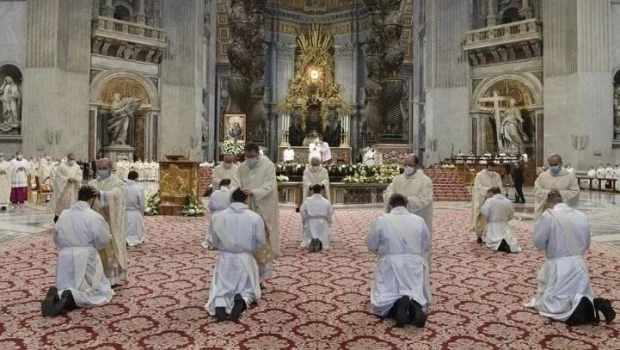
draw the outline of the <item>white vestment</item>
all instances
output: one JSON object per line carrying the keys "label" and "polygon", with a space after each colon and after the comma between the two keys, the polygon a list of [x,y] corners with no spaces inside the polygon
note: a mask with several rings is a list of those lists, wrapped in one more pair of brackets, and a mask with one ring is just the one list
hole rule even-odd
{"label": "white vestment", "polygon": [[[231,180],[231,184],[233,184],[237,181],[238,171],[238,166],[234,164],[221,163],[214,167],[212,177],[212,183],[213,191],[219,189],[221,180],[226,179]],[[229,166],[229,168],[226,167]]]}
{"label": "white vestment", "polygon": [[295,157],[295,151],[292,149],[285,149],[283,153],[283,161],[286,162],[293,162]]}
{"label": "white vestment", "polygon": [[533,307],[542,315],[560,321],[566,321],[576,309],[583,296],[593,302],[594,296],[590,283],[588,269],[583,256],[590,246],[590,226],[585,215],[563,203],[555,205],[554,209],[547,209],[542,215],[536,225],[533,240],[534,246],[540,250],[545,250],[546,258],[538,275],[538,283],[537,294],[526,306]]}
{"label": "white vestment", "polygon": [[[231,190],[227,187],[222,187],[212,193],[209,199],[208,205],[208,209],[210,213],[212,218],[217,214],[228,208],[230,206],[231,196]],[[211,235],[210,237],[211,232],[208,230],[205,237],[205,241],[203,242],[202,246],[206,248],[213,248],[212,242]]]}
{"label": "white vestment", "polygon": [[26,159],[18,160],[15,158],[10,161],[11,169],[11,184],[12,188],[19,188],[28,186],[27,181],[27,176],[29,169],[29,163]]}
{"label": "white vestment", "polygon": [[310,186],[317,184],[325,186],[325,195],[327,199],[330,199],[330,183],[328,171],[324,167],[319,165],[318,167],[310,166],[306,167],[304,171],[302,179],[303,181],[303,190],[302,203],[307,198],[310,190]]}
{"label": "white vestment", "polygon": [[312,159],[315,158],[319,159],[320,162],[323,162],[322,155],[322,146],[316,143],[311,143],[309,146],[309,157],[308,161],[311,162]]}
{"label": "white vestment", "polygon": [[321,241],[323,249],[330,249],[331,224],[332,222],[333,208],[331,203],[320,194],[314,194],[307,198],[302,205],[300,211],[302,217],[303,227],[301,246],[303,248],[307,248],[312,239],[318,239]]}
{"label": "white vestment", "polygon": [[604,179],[606,174],[606,171],[604,167],[603,166],[599,166],[599,168],[597,168],[596,175],[597,178],[600,179]]}
{"label": "white vestment", "polygon": [[425,313],[431,302],[431,292],[429,280],[428,264],[424,257],[429,249],[430,234],[422,218],[408,212],[406,208],[398,207],[378,219],[366,238],[366,243],[369,250],[379,255],[379,259],[374,281],[371,287],[371,302],[374,314],[381,316],[386,316],[397,300],[403,296],[407,296],[420,304]]}
{"label": "white vestment", "polygon": [[99,195],[95,201],[93,207],[95,211],[102,215],[110,227],[110,231],[112,236],[110,243],[100,250],[101,258],[106,276],[114,286],[127,277],[127,256],[125,227],[125,216],[126,218],[124,182],[114,175],[110,175],[107,179],[103,180],[95,179],[88,184],[99,191]]}
{"label": "white vestment", "polygon": [[598,184],[598,180],[596,180],[596,170],[594,169],[589,169],[587,173],[587,177],[591,179],[592,186],[593,188],[597,188]]}
{"label": "white vestment", "polygon": [[327,142],[323,142],[321,150],[321,154],[322,160],[323,162],[327,162],[331,160],[332,159],[332,155],[331,150],[328,143]]}
{"label": "white vestment", "polygon": [[415,173],[409,176],[402,174],[395,177],[392,182],[383,193],[383,201],[386,212],[388,209],[390,196],[395,193],[407,197],[407,208],[410,213],[415,214],[423,218],[429,232],[430,238],[428,242],[429,246],[425,257],[428,263],[429,268],[431,267],[433,215],[433,184],[431,180],[421,169],[417,169]]}
{"label": "white vestment", "polygon": [[60,248],[56,273],[56,287],[60,296],[66,289],[70,291],[78,307],[97,306],[109,302],[114,294],[110,282],[105,276],[103,266],[98,251],[108,244],[111,239],[109,228],[103,217],[91,209],[86,202],[78,202],[61,214],[55,227],[54,241]]}
{"label": "white vestment", "polygon": [[[487,191],[491,188],[496,187],[500,188],[500,193],[504,193],[501,176],[495,171],[489,171],[485,169],[477,173],[474,182],[474,186],[472,194],[472,226],[476,231],[476,223],[480,213],[480,209],[486,199]],[[483,232],[476,232],[480,236]]]}
{"label": "white vestment", "polygon": [[511,252],[517,252],[521,251],[516,238],[508,222],[513,218],[514,213],[514,209],[511,201],[501,194],[497,194],[485,201],[481,209],[481,214],[485,216],[487,220],[487,229],[484,241],[489,249],[497,250],[504,239],[510,247]]}
{"label": "white vestment", "polygon": [[11,191],[11,179],[12,169],[10,163],[3,159],[0,163],[0,206],[5,206],[9,204]]}
{"label": "white vestment", "polygon": [[144,242],[146,238],[146,233],[143,221],[143,216],[146,206],[145,196],[143,187],[139,184],[132,180],[127,180],[125,187],[126,222],[126,243],[130,246],[136,246]]}
{"label": "white vestment", "polygon": [[608,179],[613,179],[614,177],[614,171],[613,167],[610,166],[605,169],[605,178]]}
{"label": "white vestment", "polygon": [[259,214],[264,221],[268,231],[268,235],[274,257],[280,256],[279,217],[279,207],[278,188],[276,176],[275,165],[266,157],[260,155],[258,163],[254,167],[250,167],[246,161],[239,166],[238,174],[233,187],[252,190],[253,194],[249,199],[250,209]]}
{"label": "white vestment", "polygon": [[[81,184],[82,176],[82,170],[78,164],[74,164],[70,167],[66,162],[58,166],[55,171],[52,194],[47,211],[56,215],[60,215],[62,211],[69,208],[77,201],[78,193]],[[74,182],[69,182],[70,178],[74,180]]]}
{"label": "white vestment", "polygon": [[41,183],[44,183],[49,180],[52,174],[52,164],[53,162],[46,158],[42,158],[39,162],[39,167],[38,172],[39,178]]}
{"label": "white vestment", "polygon": [[374,150],[370,150],[366,152],[363,157],[363,164],[371,166],[375,165],[375,159],[376,153]]}
{"label": "white vestment", "polygon": [[546,203],[550,189],[559,189],[563,202],[572,207],[578,206],[580,189],[577,179],[574,174],[572,174],[563,169],[562,169],[558,175],[553,175],[549,169],[539,175],[535,182],[534,190],[535,200],[535,215],[538,219],[542,214],[546,207]]}
{"label": "white vestment", "polygon": [[614,179],[616,179],[615,188],[616,191],[620,190],[620,183],[619,185],[620,179],[620,167],[619,169],[618,167],[614,169]]}
{"label": "white vestment", "polygon": [[259,215],[249,210],[245,204],[239,203],[232,203],[230,207],[214,216],[211,220],[210,227],[214,247],[218,249],[218,259],[214,268],[209,298],[204,308],[210,315],[215,316],[215,307],[226,307],[226,313],[230,313],[234,304],[234,294],[241,294],[248,308],[261,297],[258,265],[252,253],[265,245],[264,223]]}

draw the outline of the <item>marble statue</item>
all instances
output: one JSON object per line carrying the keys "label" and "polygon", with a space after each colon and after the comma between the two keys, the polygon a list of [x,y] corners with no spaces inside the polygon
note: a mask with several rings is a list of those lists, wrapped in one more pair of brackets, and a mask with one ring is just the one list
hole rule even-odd
{"label": "marble statue", "polygon": [[616,85],[614,89],[614,138],[616,139],[620,139],[620,85]]}
{"label": "marble statue", "polygon": [[11,125],[18,124],[20,120],[19,109],[19,101],[21,97],[17,84],[14,82],[12,77],[6,76],[0,88],[0,101],[2,105],[2,114],[0,122],[3,124],[7,124]]}
{"label": "marble statue", "polygon": [[330,146],[335,147],[339,147],[341,143],[341,138],[342,128],[341,124],[340,119],[337,112],[335,108],[332,108],[332,106],[328,106],[328,116],[329,124],[324,132],[324,139]]}
{"label": "marble statue", "polygon": [[133,97],[121,98],[120,93],[114,93],[114,100],[111,106],[111,116],[108,120],[107,130],[109,137],[109,145],[126,145],[127,141],[129,121],[129,118],[134,116],[135,113],[139,108],[141,104],[141,100]]}
{"label": "marble statue", "polygon": [[512,154],[516,154],[523,150],[525,142],[529,141],[528,137],[523,130],[523,121],[520,110],[515,105],[516,102],[514,98],[510,98],[509,101],[510,107],[504,111],[504,117],[501,123],[500,133],[503,141],[503,151]]}

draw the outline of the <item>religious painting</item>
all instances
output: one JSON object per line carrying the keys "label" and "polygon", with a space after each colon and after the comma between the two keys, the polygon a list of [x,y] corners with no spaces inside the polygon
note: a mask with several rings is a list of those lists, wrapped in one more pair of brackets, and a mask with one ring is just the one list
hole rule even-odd
{"label": "religious painting", "polygon": [[224,114],[224,123],[223,127],[224,135],[223,141],[232,140],[246,141],[246,114]]}

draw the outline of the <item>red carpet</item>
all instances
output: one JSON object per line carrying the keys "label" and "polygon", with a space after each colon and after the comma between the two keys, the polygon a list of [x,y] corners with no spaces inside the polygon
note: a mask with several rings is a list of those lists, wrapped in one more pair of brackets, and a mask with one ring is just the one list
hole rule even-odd
{"label": "red carpet", "polygon": [[[513,222],[525,252],[515,255],[493,254],[475,243],[468,229],[468,211],[436,210],[432,282],[434,298],[426,328],[394,328],[392,321],[379,319],[370,314],[369,290],[376,259],[366,251],[363,239],[370,225],[380,212],[376,210],[341,210],[336,212],[334,250],[328,253],[310,255],[297,249],[301,221],[295,212],[282,210],[281,215],[285,256],[277,261],[275,278],[268,283],[263,299],[243,317],[241,323],[216,323],[201,309],[206,300],[215,253],[199,247],[207,223],[206,219],[152,217],[147,219],[150,241],[129,252],[130,277],[125,286],[118,291],[112,303],[103,307],[79,310],[55,319],[44,319],[40,314],[40,301],[47,287],[52,284],[56,260],[56,251],[49,233],[27,237],[2,244],[0,251],[2,269],[0,273],[0,349],[373,349],[620,349],[620,321],[610,325],[573,328],[543,318],[521,305],[535,292],[537,272],[543,259],[542,255],[533,251],[529,223]],[[595,291],[613,300],[619,310],[620,263],[617,252],[606,246],[594,245],[588,259]]]}

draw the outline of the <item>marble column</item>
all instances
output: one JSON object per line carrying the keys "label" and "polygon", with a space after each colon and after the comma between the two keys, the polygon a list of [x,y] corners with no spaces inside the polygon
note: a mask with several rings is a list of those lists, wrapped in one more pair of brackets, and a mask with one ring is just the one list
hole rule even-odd
{"label": "marble column", "polygon": [[290,43],[280,42],[275,44],[276,58],[276,63],[273,85],[274,83],[275,97],[275,101],[282,101],[288,94],[289,81],[293,78],[294,70],[294,65],[295,45]]}
{"label": "marble column", "polygon": [[147,0],[138,0],[137,3],[138,7],[137,16],[137,22],[141,24],[145,24],[146,22],[145,2]]}
{"label": "marble column", "polygon": [[340,84],[342,96],[344,100],[350,103],[354,103],[354,93],[356,89],[356,78],[355,74],[357,71],[353,53],[354,53],[354,46],[351,44],[345,44],[335,46],[335,81]]}
{"label": "marble column", "polygon": [[520,11],[520,14],[526,19],[532,18],[533,16],[533,10],[530,3],[530,0],[522,0],[522,7]]}
{"label": "marble column", "polygon": [[487,26],[493,26],[497,24],[497,0],[487,0],[487,4],[488,8],[487,12],[487,16],[486,20]]}
{"label": "marble column", "polygon": [[114,11],[113,0],[105,0],[102,13],[104,15],[102,16],[113,17],[114,13]]}

